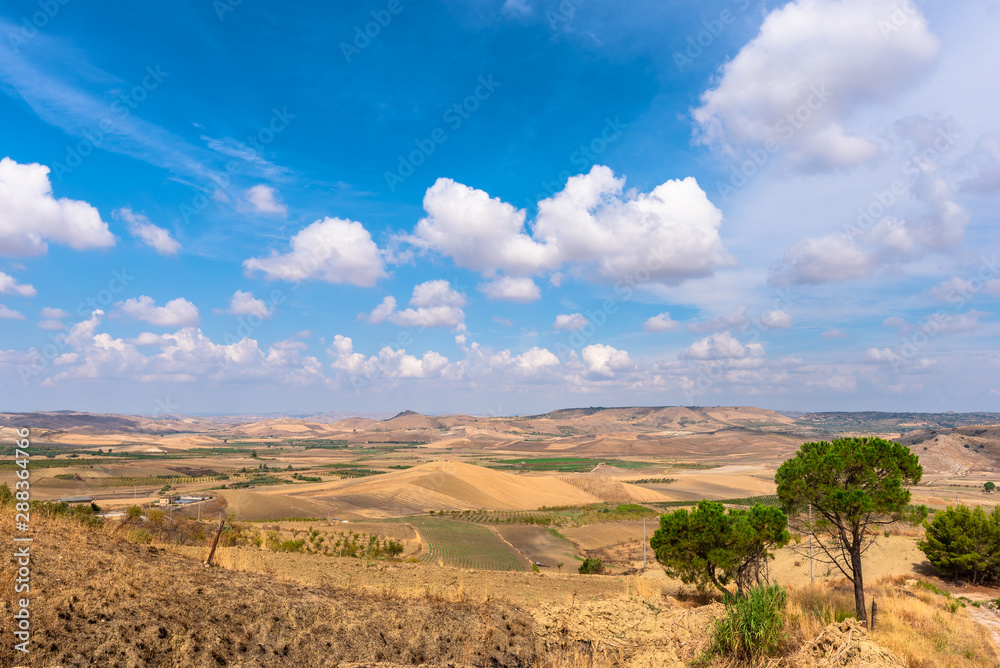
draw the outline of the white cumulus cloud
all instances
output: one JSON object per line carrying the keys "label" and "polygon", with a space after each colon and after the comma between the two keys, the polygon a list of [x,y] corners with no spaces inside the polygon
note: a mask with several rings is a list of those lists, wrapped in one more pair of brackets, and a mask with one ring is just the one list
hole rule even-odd
{"label": "white cumulus cloud", "polygon": [[354,352],[352,339],[341,335],[336,335],[333,343],[326,352],[335,359],[331,364],[332,368],[346,372],[350,376],[363,378],[370,381],[380,378],[392,379],[425,378],[439,377],[448,366],[449,362],[447,358],[434,351],[428,351],[420,358],[407,353],[404,349],[394,349],[388,346],[381,349],[377,356],[366,358],[363,354]]}
{"label": "white cumulus cloud", "polygon": [[503,276],[481,285],[477,288],[491,300],[500,300],[524,303],[541,299],[541,292],[539,286],[529,277],[516,277]]}
{"label": "white cumulus cloud", "polygon": [[231,299],[228,309],[217,309],[217,312],[222,312],[234,315],[253,315],[265,319],[273,316],[273,310],[269,308],[265,301],[254,297],[253,293],[249,291],[236,290]]}
{"label": "white cumulus cloud", "polygon": [[[495,280],[482,289],[488,294],[525,301],[535,296],[538,287],[524,280],[531,275],[557,271],[567,264],[583,268],[591,277],[612,282],[638,277],[638,281],[674,284],[687,278],[710,275],[717,267],[735,264],[731,256],[725,251],[719,233],[722,216],[693,178],[667,181],[647,193],[624,189],[625,178],[617,178],[607,166],[594,166],[589,173],[571,177],[563,191],[540,202],[531,234],[526,227],[526,212],[478,190],[447,179],[439,179],[425,194],[424,207],[427,214],[405,240],[420,249],[431,250],[451,258],[456,264]],[[500,272],[522,280],[515,284],[497,276]]]}
{"label": "white cumulus cloud", "polygon": [[265,184],[258,184],[247,189],[244,194],[248,201],[253,207],[256,212],[268,214],[287,215],[287,206],[279,202],[277,198],[277,193],[275,189]]}
{"label": "white cumulus cloud", "polygon": [[466,305],[466,296],[453,289],[448,280],[432,280],[415,286],[409,302],[412,308],[397,311],[397,302],[393,296],[387,296],[365,319],[374,324],[386,321],[401,326],[424,327],[458,327],[463,323],[465,315],[462,307]]}
{"label": "white cumulus cloud", "polygon": [[790,314],[784,311],[778,310],[773,310],[765,313],[761,316],[760,321],[764,328],[773,329],[788,328],[793,325],[793,320]]}
{"label": "white cumulus cloud", "polygon": [[261,272],[270,280],[283,280],[295,282],[307,280],[319,280],[331,283],[348,283],[369,288],[386,275],[382,251],[377,247],[370,234],[361,223],[337,218],[326,218],[314,222],[290,238],[290,251],[283,254],[274,251],[267,257],[246,259],[243,264],[245,272],[250,275],[257,271]]}
{"label": "white cumulus cloud", "polygon": [[622,372],[633,371],[636,367],[635,363],[631,360],[627,352],[605,344],[595,344],[584,347],[581,353],[582,361],[587,366],[588,374],[611,378]]}
{"label": "white cumulus cloud", "polygon": [[138,298],[132,298],[116,304],[120,312],[133,318],[155,325],[165,327],[183,327],[197,324],[199,319],[199,312],[195,305],[183,298],[178,298],[168,301],[164,306],[157,306],[155,302],[151,297],[143,295]]}
{"label": "white cumulus cloud", "polygon": [[764,357],[764,347],[759,343],[750,343],[745,345],[735,338],[729,331],[712,334],[691,344],[681,356],[686,359],[705,361],[728,360],[739,360]]}
{"label": "white cumulus cloud", "polygon": [[567,331],[578,331],[582,329],[588,324],[589,320],[580,313],[575,313],[571,314],[558,314],[552,327],[558,330]]}
{"label": "white cumulus cloud", "polygon": [[669,312],[664,312],[650,318],[645,321],[644,326],[645,331],[655,333],[669,331],[675,331],[680,328],[680,323],[672,319]]}
{"label": "white cumulus cloud", "polygon": [[891,22],[894,12],[899,13],[902,5],[895,0],[795,0],[768,13],[757,35],[723,66],[718,84],[704,93],[693,116],[699,125],[699,141],[714,145],[735,156],[746,157],[747,151],[774,152],[777,146],[792,164],[808,171],[857,165],[879,155],[878,146],[869,138],[847,128],[854,113],[868,104],[889,102],[928,69],[938,55],[939,43],[919,9],[911,4],[900,26]]}
{"label": "white cumulus cloud", "polygon": [[5,305],[0,304],[0,319],[14,319],[21,320],[25,319],[25,316],[19,312],[15,310],[11,309]]}
{"label": "white cumulus cloud", "polygon": [[18,295],[24,297],[34,297],[37,293],[36,289],[31,284],[21,284],[13,277],[3,272],[0,272],[0,294],[9,294]]}
{"label": "white cumulus cloud", "polygon": [[22,165],[5,156],[0,162],[0,255],[13,256],[35,256],[47,253],[47,241],[67,245],[76,250],[111,247],[115,245],[115,238],[95,207],[83,201],[54,197],[48,167],[35,163]]}

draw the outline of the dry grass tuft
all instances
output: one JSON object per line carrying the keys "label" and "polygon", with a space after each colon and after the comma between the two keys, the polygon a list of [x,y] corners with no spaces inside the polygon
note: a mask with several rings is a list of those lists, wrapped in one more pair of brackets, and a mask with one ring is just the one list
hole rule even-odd
{"label": "dry grass tuft", "polygon": [[[868,604],[875,599],[878,605],[877,627],[870,637],[896,655],[909,668],[932,668],[942,666],[994,667],[1000,658],[990,643],[982,626],[976,621],[962,602],[922,587],[916,581],[897,576],[880,580],[865,593]],[[854,616],[853,590],[848,586],[817,585],[789,589],[789,602],[786,612],[791,645],[797,647],[818,636],[828,624],[839,622]]]}

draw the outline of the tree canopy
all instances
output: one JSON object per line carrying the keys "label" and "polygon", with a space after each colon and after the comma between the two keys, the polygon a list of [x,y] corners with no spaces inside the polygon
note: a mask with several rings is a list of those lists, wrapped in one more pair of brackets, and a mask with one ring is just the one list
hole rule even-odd
{"label": "tree canopy", "polygon": [[680,578],[683,582],[704,587],[710,584],[729,596],[733,593],[725,586],[734,581],[740,593],[750,586],[767,580],[767,560],[774,557],[769,551],[787,544],[791,538],[787,528],[787,516],[780,509],[756,504],[750,510],[730,509],[727,513],[722,503],[703,500],[691,511],[681,509],[660,518],[660,528],[655,531],[650,541],[656,557],[669,575]]}
{"label": "tree canopy", "polygon": [[798,523],[802,531],[815,537],[825,561],[834,564],[854,585],[856,610],[859,620],[866,620],[861,556],[877,540],[877,526],[903,520],[917,522],[926,517],[926,509],[907,510],[911,495],[907,487],[920,482],[922,471],[918,457],[903,445],[875,437],[847,438],[803,444],[793,458],[784,462],[776,473],[777,493],[786,509],[802,517],[810,508],[812,519],[802,519]]}
{"label": "tree canopy", "polygon": [[925,539],[919,543],[919,547],[943,576],[950,576],[956,579],[960,576],[969,577],[974,585],[980,584],[984,579],[1000,577],[1000,509],[995,508],[989,516],[979,505],[972,509],[963,505],[936,512],[931,522],[925,522]]}

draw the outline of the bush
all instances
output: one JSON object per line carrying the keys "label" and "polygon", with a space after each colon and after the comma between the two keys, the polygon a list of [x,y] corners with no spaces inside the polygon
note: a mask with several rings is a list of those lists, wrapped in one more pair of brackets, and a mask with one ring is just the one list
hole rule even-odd
{"label": "bush", "polygon": [[726,616],[716,621],[714,625],[712,641],[707,653],[728,657],[741,661],[754,662],[764,657],[773,656],[780,651],[786,638],[782,613],[787,603],[787,594],[780,585],[758,586],[748,589],[745,596],[726,599]]}
{"label": "bush", "polygon": [[959,577],[969,577],[974,586],[986,580],[996,579],[1000,572],[1000,512],[996,509],[989,515],[979,506],[972,508],[961,505],[936,513],[931,521],[923,523],[926,531],[924,540],[917,544],[943,577],[951,576],[956,582]]}
{"label": "bush", "polygon": [[300,539],[298,540],[290,540],[282,541],[279,546],[278,551],[285,552],[302,552],[305,545],[305,539]]}
{"label": "bush", "polygon": [[142,544],[150,544],[153,539],[153,535],[148,530],[139,528],[141,529],[134,529],[127,534],[127,538],[132,542]]}
{"label": "bush", "polygon": [[599,574],[604,572],[604,567],[600,558],[586,558],[579,568],[579,573],[584,574]]}

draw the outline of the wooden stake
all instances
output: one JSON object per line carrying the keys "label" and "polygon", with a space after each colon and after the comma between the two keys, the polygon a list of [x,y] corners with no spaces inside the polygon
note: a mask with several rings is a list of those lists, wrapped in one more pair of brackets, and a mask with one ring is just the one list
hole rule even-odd
{"label": "wooden stake", "polygon": [[219,523],[212,545],[210,552],[204,566],[210,566],[219,541],[224,525],[224,521],[220,513],[220,518]]}
{"label": "wooden stake", "polygon": [[877,604],[874,598],[872,601],[871,615],[870,624],[870,630],[874,631],[876,627],[877,609]]}

